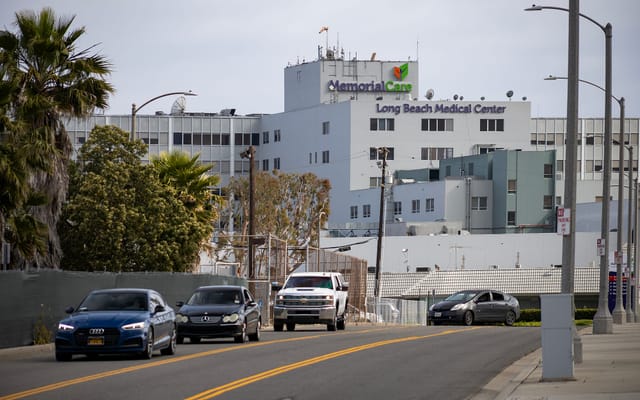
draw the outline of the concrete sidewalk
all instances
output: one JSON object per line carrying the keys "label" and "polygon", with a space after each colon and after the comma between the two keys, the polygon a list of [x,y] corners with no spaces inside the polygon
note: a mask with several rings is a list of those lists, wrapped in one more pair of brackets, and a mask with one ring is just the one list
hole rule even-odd
{"label": "concrete sidewalk", "polygon": [[613,334],[605,334],[593,335],[591,327],[580,330],[583,349],[583,363],[574,363],[574,380],[541,382],[542,372],[542,350],[539,349],[514,363],[497,376],[469,400],[487,400],[491,399],[508,400],[596,400],[604,399],[615,400],[640,400],[640,323],[627,323],[613,326]]}

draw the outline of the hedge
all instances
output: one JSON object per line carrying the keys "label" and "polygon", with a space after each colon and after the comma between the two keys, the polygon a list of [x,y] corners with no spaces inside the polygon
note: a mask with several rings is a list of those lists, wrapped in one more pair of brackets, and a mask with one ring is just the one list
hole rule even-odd
{"label": "hedge", "polygon": [[[540,309],[522,309],[518,321],[525,322],[541,322],[541,313]],[[576,320],[592,320],[597,310],[596,308],[580,308],[576,310],[574,318]]]}

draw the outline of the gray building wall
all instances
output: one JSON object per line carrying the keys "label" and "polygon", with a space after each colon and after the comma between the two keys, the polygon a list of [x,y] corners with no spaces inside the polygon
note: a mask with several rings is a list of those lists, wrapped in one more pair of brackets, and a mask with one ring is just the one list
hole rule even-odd
{"label": "gray building wall", "polygon": [[0,348],[21,346],[33,344],[35,327],[42,324],[54,334],[57,327],[57,322],[66,316],[65,309],[70,306],[76,307],[88,292],[95,289],[110,288],[128,288],[135,287],[150,288],[159,292],[174,310],[176,301],[186,301],[194,289],[200,286],[219,284],[231,284],[246,285],[246,281],[240,278],[202,274],[154,273],[104,273],[72,272],[49,270],[42,270],[34,272],[12,271],[0,271],[0,327]]}

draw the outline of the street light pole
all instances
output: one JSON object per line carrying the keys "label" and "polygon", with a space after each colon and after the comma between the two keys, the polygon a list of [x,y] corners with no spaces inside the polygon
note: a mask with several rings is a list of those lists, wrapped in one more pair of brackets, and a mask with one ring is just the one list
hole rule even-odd
{"label": "street light pole", "polygon": [[[635,317],[632,308],[631,274],[632,260],[635,256],[633,252],[632,224],[633,210],[632,204],[633,194],[633,148],[631,144],[631,140],[627,148],[629,152],[628,170],[629,172],[628,180],[629,184],[628,191],[628,204],[627,249],[627,266],[625,276],[627,277],[626,304],[625,308],[626,312],[626,322],[630,323],[635,322]],[[619,123],[624,124],[624,119],[623,117]]]}
{"label": "street light pole", "polygon": [[[320,238],[321,226],[322,216],[327,214],[326,213],[325,211],[320,211],[318,217],[318,229],[317,236],[318,234],[317,241],[317,253],[318,271],[320,271]],[[323,271],[324,273],[324,269],[323,267]]]}
{"label": "street light pole", "polygon": [[[613,321],[608,308],[608,282],[609,218],[610,185],[611,171],[611,144],[612,140],[611,131],[611,122],[612,54],[612,26],[609,22],[605,27],[593,19],[579,12],[579,16],[588,20],[596,25],[602,30],[605,35],[605,118],[604,141],[603,190],[601,234],[604,242],[604,250],[601,255],[600,261],[599,294],[598,308],[593,320],[593,334],[608,334],[613,333]],[[545,9],[549,9],[565,11],[570,11],[569,9],[551,6],[534,6],[524,10],[529,11],[537,11]]]}
{"label": "street light pole", "polygon": [[136,132],[136,119],[135,117],[138,111],[148,104],[158,99],[165,97],[175,95],[196,96],[198,95],[189,91],[187,92],[179,91],[177,92],[171,92],[162,94],[151,99],[142,104],[141,106],[137,107],[135,103],[132,104],[131,113],[131,127],[130,140],[134,140]]}

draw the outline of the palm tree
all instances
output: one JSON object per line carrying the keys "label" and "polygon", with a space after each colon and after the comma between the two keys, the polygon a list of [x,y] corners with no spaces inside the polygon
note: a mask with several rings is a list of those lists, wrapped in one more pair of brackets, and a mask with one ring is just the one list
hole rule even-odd
{"label": "palm tree", "polygon": [[163,152],[158,156],[151,156],[151,161],[162,182],[176,189],[180,199],[185,205],[189,209],[195,212],[199,217],[203,217],[209,220],[216,219],[216,209],[211,207],[220,203],[222,198],[211,193],[211,188],[219,185],[219,177],[215,175],[207,175],[207,172],[211,170],[212,166],[208,165],[199,164],[199,154],[191,157],[185,152],[178,151],[174,151],[170,153]]}
{"label": "palm tree", "polygon": [[[78,49],[76,43],[85,32],[84,28],[70,29],[75,17],[57,19],[52,9],[44,7],[38,15],[32,11],[16,12],[17,33],[0,30],[0,100],[5,99],[7,104],[2,113],[24,129],[14,129],[7,133],[17,141],[31,144],[30,149],[35,159],[46,168],[34,168],[29,171],[29,182],[34,191],[46,195],[47,205],[30,208],[30,213],[35,219],[45,223],[48,229],[48,243],[46,252],[36,252],[34,264],[40,266],[57,268],[61,255],[58,235],[56,227],[66,195],[69,178],[68,169],[72,146],[62,123],[64,117],[82,117],[90,115],[95,108],[106,109],[109,94],[114,91],[112,85],[103,79],[111,70],[111,65],[103,56],[93,53],[94,46],[84,49]],[[19,141],[15,136],[24,136]]]}

